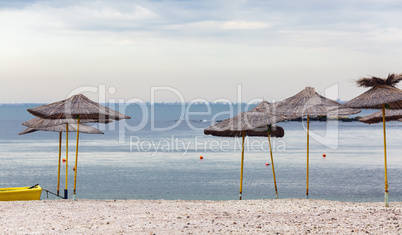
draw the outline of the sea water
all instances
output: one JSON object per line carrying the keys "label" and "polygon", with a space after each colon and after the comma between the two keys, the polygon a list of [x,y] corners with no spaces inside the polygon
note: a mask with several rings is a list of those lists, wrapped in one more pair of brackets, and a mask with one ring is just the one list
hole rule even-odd
{"label": "sea water", "polygon": [[[245,105],[209,104],[182,105],[178,104],[147,104],[122,106],[111,104],[111,108],[118,109],[133,118],[129,120],[123,120],[106,125],[92,124],[104,132],[104,135],[80,134],[79,139],[77,178],[77,199],[171,199],[194,200],[235,200],[239,198],[241,150],[241,138],[216,137],[204,135],[203,130],[215,122],[252,108]],[[384,201],[384,156],[382,123],[370,125],[358,122],[329,121],[325,122],[311,121],[310,129],[309,198],[348,201]],[[40,104],[0,105],[0,187],[16,187],[40,184],[43,188],[55,192],[57,187],[58,145],[59,134],[54,132],[39,132],[23,135],[17,134],[26,128],[20,124],[34,117],[25,110]],[[277,124],[285,129],[285,137],[272,139],[274,164],[279,198],[306,198],[306,122],[289,121]],[[243,188],[243,199],[276,199],[267,137],[247,137],[245,145]],[[402,135],[400,122],[387,122],[388,177],[390,201],[402,201],[402,153],[400,145]],[[74,183],[74,176],[76,133],[70,131],[69,136],[68,192],[71,199]],[[63,196],[65,185],[66,163],[62,163],[61,170],[60,191]],[[63,132],[62,158],[66,158],[65,140],[66,136]],[[362,116],[375,111],[363,111]],[[42,199],[48,198],[44,191]]]}

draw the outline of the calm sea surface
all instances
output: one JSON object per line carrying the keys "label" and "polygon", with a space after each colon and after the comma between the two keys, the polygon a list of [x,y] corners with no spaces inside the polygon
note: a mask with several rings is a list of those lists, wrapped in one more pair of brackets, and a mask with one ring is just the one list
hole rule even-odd
{"label": "calm sea surface", "polygon": [[[221,120],[250,107],[239,107],[220,104],[213,104],[209,110],[205,104],[199,104],[183,107],[173,104],[157,104],[153,106],[147,105],[132,105],[119,108],[132,118],[107,125],[93,125],[104,131],[104,135],[80,134],[77,188],[77,198],[94,199],[172,199],[195,200],[229,200],[238,199],[240,175],[241,143],[239,138],[223,138],[203,135],[203,129],[211,125],[211,120]],[[382,124],[365,124],[358,122],[340,122],[336,121],[320,122],[315,121],[310,124],[312,135],[310,142],[310,181],[309,190],[310,198],[347,201],[383,201],[384,185],[384,166]],[[34,117],[25,110],[38,105],[0,105],[0,187],[30,186],[38,183],[44,188],[55,192],[57,184],[58,146],[58,133],[50,132],[37,132],[25,135],[18,135],[24,128],[21,123]],[[274,159],[278,189],[280,198],[305,198],[306,170],[306,122],[285,122],[278,124],[285,129],[285,138],[273,139]],[[275,195],[271,165],[265,165],[271,162],[266,138],[247,138],[245,156],[243,191],[243,199],[274,199]],[[390,201],[402,201],[402,150],[401,146],[402,134],[402,122],[387,122],[388,177]],[[74,171],[76,133],[69,133],[69,167],[68,186],[70,199],[72,195]],[[61,193],[65,186],[65,164],[62,164]],[[62,158],[65,158],[65,132],[63,136]],[[363,111],[362,116],[374,111]],[[46,199],[46,193],[42,193],[42,198]],[[112,105],[115,110],[119,107]]]}

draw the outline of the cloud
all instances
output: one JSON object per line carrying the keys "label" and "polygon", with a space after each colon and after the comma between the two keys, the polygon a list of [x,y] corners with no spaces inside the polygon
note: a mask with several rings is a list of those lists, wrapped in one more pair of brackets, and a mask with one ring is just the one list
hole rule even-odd
{"label": "cloud", "polygon": [[11,8],[0,5],[0,20],[8,24],[0,24],[0,32],[11,41],[30,32],[37,34],[42,37],[49,35],[93,38],[92,44],[98,42],[110,45],[127,46],[141,44],[148,41],[178,40],[183,42],[196,41],[202,41],[206,43],[231,43],[258,46],[264,46],[268,45],[286,47],[329,48],[342,48],[348,50],[377,50],[376,44],[389,43],[388,48],[401,46],[400,36],[402,16],[397,9],[402,6],[396,1],[382,1],[370,0],[367,5],[361,0],[351,2],[344,0],[326,2],[325,4],[315,0],[299,1],[292,0],[288,1],[242,1],[219,0],[213,1],[159,1],[139,0],[134,2],[122,0],[110,1],[97,0],[91,1],[36,1],[27,6],[28,1],[21,1],[25,6]]}
{"label": "cloud", "polygon": [[263,22],[253,21],[255,22],[239,21],[221,21],[223,22],[208,20],[210,21],[202,21],[189,23],[172,25],[166,26],[167,29],[182,30],[195,30],[193,31],[204,30],[210,31],[219,30],[247,30],[266,29],[271,27],[271,25],[267,23]]}
{"label": "cloud", "polygon": [[[362,75],[371,74],[380,76],[389,72],[399,72],[400,67],[398,63],[402,48],[401,2],[396,0],[331,0],[327,1],[311,0],[300,1],[256,0],[249,1],[241,0],[116,0],[112,1],[100,0],[18,0],[14,1],[0,1],[0,60],[4,62],[0,74],[17,88],[0,92],[6,97],[23,97],[36,96],[40,93],[46,94],[45,86],[38,93],[38,78],[42,83],[54,82],[54,78],[65,78],[70,87],[83,84],[110,83],[126,88],[128,97],[135,91],[131,87],[142,86],[134,92],[144,92],[152,85],[167,84],[185,89],[191,95],[207,95],[200,88],[219,81],[221,85],[217,85],[216,94],[228,95],[220,86],[235,87],[237,83],[262,84],[258,87],[250,85],[250,96],[264,93],[272,83],[272,78],[282,82],[275,85],[297,87],[316,81],[311,85],[332,83],[340,78],[352,79]],[[55,93],[65,94],[64,88],[54,86]],[[26,85],[28,90],[16,92],[20,84]],[[286,90],[275,89],[271,92],[282,93]]]}
{"label": "cloud", "polygon": [[82,20],[98,20],[105,21],[103,20],[120,21],[138,21],[150,19],[157,17],[157,15],[149,10],[143,7],[137,5],[133,5],[128,7],[129,8],[124,10],[116,8],[108,7],[103,7],[93,8],[89,6],[76,6],[70,9],[67,9],[67,11],[76,17],[80,18]]}
{"label": "cloud", "polygon": [[22,8],[6,8],[0,9],[0,17],[4,19],[9,24],[16,28],[26,28],[52,31],[50,30],[97,30],[108,31],[129,30],[135,28],[141,22],[158,18],[157,14],[142,6],[130,3],[123,3],[114,5],[99,1],[90,2],[84,1],[78,4],[67,5],[63,6],[47,4],[47,2],[37,2]]}
{"label": "cloud", "polygon": [[376,44],[385,43],[391,43],[390,47],[400,47],[400,36],[402,16],[397,9],[402,7],[400,3],[391,0],[385,1],[369,0],[367,4],[361,0],[351,2],[344,0],[326,2],[325,4],[315,0],[299,1],[264,1],[260,0],[250,1],[211,0],[201,1],[159,1],[139,0],[134,2],[125,0],[107,1],[99,0],[89,1],[36,1],[27,6],[28,1],[20,1],[23,7],[16,5],[12,8],[0,5],[0,20],[8,23],[0,25],[0,31],[11,41],[23,34],[30,32],[43,35],[56,35],[93,38],[93,42],[107,41],[109,45],[129,46],[155,39],[160,39],[186,41],[202,41],[212,43],[232,43],[257,46],[273,45],[285,47],[336,48],[363,50],[376,50]]}
{"label": "cloud", "polygon": [[[374,28],[391,27],[400,27],[399,23],[402,17],[397,10],[401,8],[401,4],[391,0],[385,1],[374,0],[366,1],[359,0],[350,2],[345,0],[322,2],[314,0],[300,1],[264,1],[258,0],[252,1],[236,0],[238,1],[222,0],[190,1],[151,1],[147,0],[129,1],[124,0],[108,1],[101,0],[87,1],[35,1],[28,6],[28,1],[17,1],[25,7],[10,8],[0,5],[0,17],[8,16],[3,20],[17,26],[20,22],[23,26],[38,27],[45,30],[47,25],[51,31],[55,28],[68,30],[89,31],[145,31],[160,34],[169,34],[169,30],[188,32],[198,30],[202,30],[194,36],[199,38],[200,34],[215,33],[216,31],[257,30],[269,31],[273,33],[283,30],[290,31],[299,31],[303,30],[312,31],[359,31],[370,30],[366,25]],[[6,19],[11,16],[11,20]]]}

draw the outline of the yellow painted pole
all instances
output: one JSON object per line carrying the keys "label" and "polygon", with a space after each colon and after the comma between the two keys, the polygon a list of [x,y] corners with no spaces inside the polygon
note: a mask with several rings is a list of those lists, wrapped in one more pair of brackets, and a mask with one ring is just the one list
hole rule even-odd
{"label": "yellow painted pole", "polygon": [[385,178],[385,191],[384,195],[385,203],[385,207],[387,207],[389,206],[388,189],[387,172],[387,160],[386,143],[386,133],[385,116],[385,104],[383,104],[382,107],[383,122],[383,126],[384,144],[384,160]]}
{"label": "yellow painted pole", "polygon": [[77,130],[76,147],[76,156],[75,163],[74,180],[74,184],[73,197],[73,201],[77,200],[76,199],[76,187],[77,171],[78,156],[78,152],[79,136],[79,132],[80,118],[78,114],[77,123]]}
{"label": "yellow painted pole", "polygon": [[66,166],[66,170],[65,175],[66,173],[65,180],[65,186],[64,195],[64,199],[68,199],[68,137],[69,129],[69,125],[67,122],[66,127],[66,159],[65,157],[66,161],[65,166]]}
{"label": "yellow painted pole", "polygon": [[278,199],[278,194],[276,180],[274,166],[273,156],[271,144],[270,137],[270,130],[268,126],[267,132],[269,144],[270,151],[271,161],[273,175],[274,183],[275,187],[276,199]]}
{"label": "yellow painted pole", "polygon": [[245,135],[245,131],[242,131],[242,147],[241,162],[241,166],[240,183],[240,189],[239,200],[242,200],[242,192],[243,176],[244,159],[244,147]]}
{"label": "yellow painted pole", "polygon": [[306,197],[308,200],[309,196],[309,191],[308,193],[309,187],[309,116],[307,116],[307,166],[306,183]]}
{"label": "yellow painted pole", "polygon": [[59,196],[60,182],[60,176],[61,160],[61,150],[62,136],[62,132],[59,132],[59,151],[58,166],[58,173],[57,188],[57,196]]}

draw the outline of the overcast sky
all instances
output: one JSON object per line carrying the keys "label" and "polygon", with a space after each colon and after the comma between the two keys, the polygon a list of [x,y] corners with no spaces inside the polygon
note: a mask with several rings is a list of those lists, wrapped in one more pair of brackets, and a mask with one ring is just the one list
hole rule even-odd
{"label": "overcast sky", "polygon": [[[0,0],[0,103],[21,102],[51,102],[66,98],[75,89],[85,86],[97,87],[103,84],[108,88],[115,88],[114,92],[107,92],[107,98],[137,98],[149,102],[151,98],[151,87],[168,86],[180,92],[187,102],[200,97],[212,101],[221,98],[237,101],[238,84],[242,84],[242,102],[258,98],[268,100],[284,98],[295,94],[307,86],[312,86],[322,93],[326,88],[338,83],[340,100],[349,100],[365,90],[356,87],[354,81],[360,77],[373,75],[383,77],[390,73],[402,73],[402,2],[395,0],[336,0],[332,1],[312,0],[187,0],[144,0],[134,1],[124,0],[104,1],[100,0],[54,1]],[[159,91],[156,101],[178,101],[178,97],[169,91]]]}

